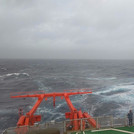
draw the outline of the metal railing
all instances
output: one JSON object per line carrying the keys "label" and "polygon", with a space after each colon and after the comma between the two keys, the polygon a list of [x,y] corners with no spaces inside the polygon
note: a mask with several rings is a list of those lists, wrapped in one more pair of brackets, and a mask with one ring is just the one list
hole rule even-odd
{"label": "metal railing", "polygon": [[[5,130],[4,130],[2,134],[28,134],[28,132],[39,130],[50,128],[57,128],[59,129],[61,134],[74,130],[73,128],[74,128],[72,121],[73,122],[77,120],[65,120],[65,121],[60,122],[50,121],[52,122],[47,122],[43,124],[37,124],[37,123],[33,126],[23,126],[11,128],[9,128]],[[79,123],[79,131],[83,131],[87,129],[89,130],[96,129],[110,128],[113,127],[126,126],[128,121],[126,117],[124,118],[115,118],[112,116],[106,116],[102,117],[94,117],[94,118],[96,122],[96,126],[95,128],[91,126],[87,120],[91,118],[87,118],[77,119],[78,123]]]}
{"label": "metal railing", "polygon": [[[128,122],[126,117],[124,118],[115,118],[112,116],[105,116],[103,117],[94,117],[94,118],[96,122],[96,126],[95,128],[90,124],[89,123],[87,120],[91,118],[89,118],[77,119],[80,125],[79,130],[82,131],[86,129],[91,129],[89,130],[96,129],[110,128],[112,127],[127,126],[128,123],[126,122]],[[65,132],[73,129],[74,125],[73,127],[72,122],[75,120],[66,120],[65,123],[64,128]],[[82,122],[85,122],[85,125],[84,123]],[[82,125],[84,124],[84,126]]]}

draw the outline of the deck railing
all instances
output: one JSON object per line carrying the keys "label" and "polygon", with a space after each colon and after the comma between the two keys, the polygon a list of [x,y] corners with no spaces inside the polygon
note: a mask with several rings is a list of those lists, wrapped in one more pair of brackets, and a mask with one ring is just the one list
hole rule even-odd
{"label": "deck railing", "polygon": [[[47,122],[43,124],[37,124],[37,123],[33,126],[24,126],[9,128],[5,130],[4,130],[2,134],[27,134],[27,132],[49,128],[58,128],[60,130],[61,134],[71,131],[72,131],[74,126],[73,127],[72,122],[75,120],[67,120],[60,122],[56,122],[53,120],[54,121]],[[94,118],[96,121],[96,128],[94,128],[88,123],[87,119],[88,119],[90,118],[77,119],[78,122],[79,120],[79,131],[84,131],[86,129],[92,129],[90,130],[95,129],[109,128],[113,127],[126,126],[128,123],[126,116],[125,118],[116,118],[112,116],[105,116],[103,117],[94,117]],[[83,125],[83,122],[85,122],[85,125]]]}

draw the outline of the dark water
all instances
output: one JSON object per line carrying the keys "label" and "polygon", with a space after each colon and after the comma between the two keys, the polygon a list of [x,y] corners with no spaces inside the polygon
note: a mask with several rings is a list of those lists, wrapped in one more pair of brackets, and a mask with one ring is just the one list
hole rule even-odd
{"label": "dark water", "polygon": [[[93,116],[113,115],[114,116],[121,117],[125,116],[129,109],[134,109],[134,61],[129,61],[109,60],[111,61],[105,60],[0,60],[0,91],[1,95],[0,100],[0,130],[13,126],[15,126],[18,119],[18,108],[23,108],[25,112],[29,112],[28,111],[33,105],[36,100],[34,99],[10,99],[10,93],[15,92],[32,91],[43,90],[47,92],[60,92],[66,89],[85,88],[90,88],[93,90],[93,94],[84,95],[80,96],[81,95],[71,97],[72,102],[76,108],[88,112]],[[42,103],[40,107],[36,113],[42,115],[42,122],[53,120],[64,120],[64,113],[69,111],[65,101],[61,101],[58,97],[56,100],[56,106],[57,107],[53,108],[53,104],[51,99],[46,102]]]}

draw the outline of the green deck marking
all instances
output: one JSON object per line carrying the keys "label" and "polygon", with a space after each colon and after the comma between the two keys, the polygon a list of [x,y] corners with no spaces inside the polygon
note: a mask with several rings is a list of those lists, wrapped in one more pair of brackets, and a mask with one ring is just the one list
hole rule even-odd
{"label": "green deck marking", "polygon": [[[103,131],[99,131],[93,132],[89,131],[85,131],[85,134],[126,134],[130,134],[128,133],[119,131],[109,130],[105,130]],[[77,134],[84,134],[83,132],[77,132]],[[72,133],[70,134],[76,134],[76,132]]]}
{"label": "green deck marking", "polygon": [[120,127],[115,129],[118,129],[127,131],[132,132],[134,133],[134,126],[130,127],[126,126],[128,127]]}
{"label": "green deck marking", "polygon": [[[92,134],[127,134],[129,133],[122,132],[111,130],[105,130],[107,131],[102,131],[92,132]],[[88,133],[87,132],[87,134],[88,134]]]}
{"label": "green deck marking", "polygon": [[83,133],[88,134],[134,134],[134,126],[132,127],[124,127],[112,128],[106,129],[94,130],[90,131],[92,130],[86,131],[83,132],[85,133],[81,132],[74,132],[70,134],[85,134]]}

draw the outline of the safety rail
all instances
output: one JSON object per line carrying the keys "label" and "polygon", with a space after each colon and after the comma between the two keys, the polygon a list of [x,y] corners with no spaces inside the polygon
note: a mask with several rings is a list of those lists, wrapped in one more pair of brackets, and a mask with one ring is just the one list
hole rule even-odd
{"label": "safety rail", "polygon": [[[79,130],[84,131],[82,130],[88,129],[92,130],[93,129],[101,129],[106,128],[117,127],[126,126],[128,125],[128,121],[127,117],[123,118],[116,118],[112,116],[105,116],[101,117],[92,117],[95,119],[97,126],[96,124],[96,128],[94,128],[90,125],[88,121],[86,121],[90,118],[76,119],[79,120],[80,126]],[[69,125],[67,124],[71,124],[72,121],[75,121],[73,120],[66,120],[65,123],[66,123],[65,125],[66,131],[72,130],[73,126],[74,125]],[[86,122],[85,126],[84,124],[83,126],[83,122]]]}
{"label": "safety rail", "polygon": [[[7,128],[9,129],[4,130],[2,134],[29,134],[27,133],[32,131],[44,129],[51,128],[57,128],[59,129],[61,134],[66,133],[74,131],[72,130],[74,126],[73,127],[72,122],[75,120],[67,120],[60,122],[56,122],[53,120],[54,121],[47,122],[43,124],[39,124],[37,123],[32,126],[22,126],[11,128]],[[91,130],[107,128],[114,128],[123,126],[127,126],[128,124],[128,122],[127,117],[123,118],[116,118],[112,116],[104,116],[102,117],[94,117],[94,120],[95,118],[97,124],[96,128],[94,128],[90,125],[88,121],[86,121],[90,118],[86,118],[78,119],[76,120],[79,121],[80,125],[80,127],[78,131]],[[83,122],[85,122],[87,123],[83,125]]]}

